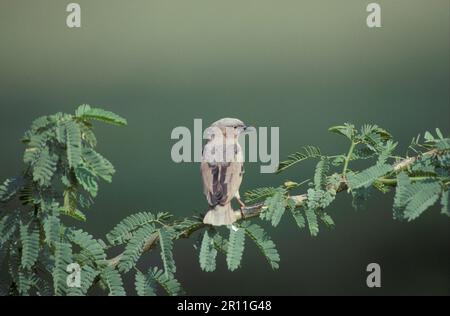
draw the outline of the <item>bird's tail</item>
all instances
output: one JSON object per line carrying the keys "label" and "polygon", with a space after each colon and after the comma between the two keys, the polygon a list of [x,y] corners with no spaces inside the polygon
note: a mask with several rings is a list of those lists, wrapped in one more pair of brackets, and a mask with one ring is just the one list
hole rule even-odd
{"label": "bird's tail", "polygon": [[224,205],[218,205],[208,211],[204,218],[203,223],[208,224],[215,226],[229,225],[233,224],[236,220],[233,209],[232,208],[231,203],[228,203]]}

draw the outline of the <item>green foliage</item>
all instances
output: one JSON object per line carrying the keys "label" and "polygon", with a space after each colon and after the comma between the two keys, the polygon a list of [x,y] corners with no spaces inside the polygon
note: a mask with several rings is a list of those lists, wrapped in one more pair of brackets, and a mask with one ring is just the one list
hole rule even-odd
{"label": "green foliage", "polygon": [[[88,195],[95,196],[98,190],[98,178],[110,182],[115,171],[111,163],[94,150],[96,141],[91,120],[96,119],[124,126],[125,120],[109,112],[82,106],[76,115],[58,113],[54,115],[40,117],[32,123],[30,129],[26,131],[22,140],[26,147],[24,155],[25,170],[20,177],[11,178],[0,184],[0,203],[4,204],[7,211],[1,213],[0,224],[0,253],[7,261],[10,280],[0,280],[0,287],[9,289],[8,294],[31,295],[45,295],[49,293],[59,295],[84,295],[96,281],[97,276],[102,274],[114,290],[115,278],[108,271],[102,272],[107,263],[104,243],[85,232],[66,226],[64,219],[65,215],[81,220],[86,220],[86,216],[80,211],[79,207],[88,207],[92,202]],[[80,289],[67,287],[68,264],[80,263],[84,280]]]}
{"label": "green foliage", "polygon": [[314,209],[309,208],[305,208],[305,213],[308,225],[309,230],[312,236],[317,236],[318,232],[319,234],[319,229],[317,216]]}
{"label": "green foliage", "polygon": [[289,208],[292,215],[298,227],[298,228],[302,229],[306,227],[305,217],[304,217],[299,208],[296,208],[295,203],[293,206]]}
{"label": "green foliage", "polygon": [[217,250],[214,245],[214,240],[209,235],[208,231],[205,231],[202,241],[199,257],[200,265],[203,271],[207,272],[211,272],[215,271],[216,267],[216,262]]}
{"label": "green foliage", "polygon": [[55,259],[54,266],[52,274],[53,278],[53,283],[54,291],[56,295],[64,295],[67,290],[67,282],[66,282],[68,274],[66,270],[69,264],[73,263],[72,256],[72,248],[70,244],[62,242],[55,243],[55,248],[54,255]]}
{"label": "green foliage", "polygon": [[6,179],[2,185],[0,185],[0,202],[6,202],[16,195],[23,186],[23,179],[20,177],[16,178]]}
{"label": "green foliage", "polygon": [[57,168],[58,156],[49,152],[48,148],[46,148],[41,151],[39,156],[36,160],[32,165],[33,169],[33,180],[41,186],[45,187],[51,185],[51,180]]}
{"label": "green foliage", "polygon": [[94,149],[87,147],[88,148],[83,148],[82,155],[85,164],[89,171],[99,177],[108,182],[112,182],[112,177],[115,172],[113,165],[105,158],[101,154],[97,153]]}
{"label": "green foliage", "polygon": [[161,251],[161,260],[162,258],[165,274],[165,276],[168,278],[176,272],[175,262],[173,258],[173,243],[172,239],[173,235],[173,231],[163,227],[159,229],[159,240]]}
{"label": "green foliage", "polygon": [[132,269],[138,260],[144,249],[145,244],[147,240],[156,230],[154,224],[146,224],[146,225],[138,229],[134,235],[131,238],[127,244],[119,264],[119,270],[123,272],[127,272]]}
{"label": "green foliage", "polygon": [[392,165],[383,164],[381,165],[376,165],[369,168],[359,173],[355,174],[348,174],[348,184],[351,189],[367,188],[371,186],[378,178],[388,173],[392,170]]}
{"label": "green foliage", "polygon": [[243,254],[244,250],[245,240],[245,230],[241,228],[231,228],[228,242],[227,253],[227,257],[226,259],[229,271],[233,271],[240,267]]}
{"label": "green foliage", "polygon": [[19,217],[15,214],[11,214],[3,217],[0,221],[0,244],[4,244],[10,240],[18,229],[19,223]]}
{"label": "green foliage", "polygon": [[85,120],[96,120],[111,124],[122,126],[127,125],[127,121],[123,118],[116,114],[115,113],[98,108],[93,108],[86,104],[85,104],[78,107],[76,111],[76,117]]}
{"label": "green foliage", "polygon": [[264,256],[268,262],[272,269],[279,269],[279,264],[280,258],[274,242],[271,240],[263,229],[263,228],[256,224],[250,224],[247,222],[240,227],[245,230],[245,234],[251,238],[255,243]]}
{"label": "green foliage", "polygon": [[173,275],[168,275],[163,271],[155,267],[153,270],[150,270],[149,273],[152,277],[165,291],[169,296],[177,296],[183,294],[184,292],[178,280],[173,277]]}
{"label": "green foliage", "polygon": [[[135,269],[135,290],[139,296],[153,296],[161,289],[170,296],[185,293],[175,276],[176,268],[173,252],[175,242],[203,229],[199,254],[200,267],[207,272],[215,271],[218,252],[225,255],[228,268],[232,272],[241,267],[246,235],[252,240],[272,269],[279,269],[280,256],[270,236],[259,224],[249,222],[251,217],[258,217],[277,227],[286,211],[300,229],[307,228],[312,236],[317,236],[322,226],[332,228],[335,224],[329,213],[330,206],[340,192],[352,193],[355,204],[365,201],[373,187],[385,194],[391,188],[395,188],[393,211],[395,219],[410,221],[420,216],[440,200],[441,213],[450,216],[449,203],[450,169],[450,140],[437,128],[434,134],[426,132],[421,142],[421,135],[414,138],[407,150],[415,152],[413,157],[396,154],[397,143],[387,131],[375,125],[364,125],[359,129],[348,123],[330,128],[331,132],[346,137],[350,142],[349,150],[326,156],[315,146],[306,146],[280,164],[278,171],[284,171],[306,159],[315,158],[319,160],[312,176],[313,180],[306,192],[297,192],[307,180],[285,181],[281,186],[257,188],[246,193],[246,203],[257,203],[249,208],[249,218],[228,228],[229,238],[223,238],[217,229],[204,224],[202,217],[196,216],[174,220],[171,214],[164,212],[156,213],[142,212],[129,216],[116,225],[106,236],[109,245],[78,228],[67,225],[67,217],[87,221],[84,213],[92,204],[102,180],[111,182],[115,169],[108,160],[95,150],[97,140],[93,131],[93,121],[100,121],[116,125],[126,125],[126,120],[114,113],[82,104],[76,111],[75,115],[59,113],[41,117],[34,121],[22,140],[26,147],[24,155],[25,169],[21,176],[8,179],[0,185],[0,268],[8,272],[9,277],[0,281],[0,294],[13,295],[86,295],[96,286],[101,286],[110,296],[126,295],[121,275]],[[159,246],[163,269],[155,267],[144,273],[136,268],[143,253]],[[81,269],[82,280],[80,289],[67,287],[68,265],[78,263]],[[115,246],[124,247],[123,252],[115,258],[107,260],[108,249]],[[353,162],[365,163],[369,166],[355,170]]]}
{"label": "green foliage", "polygon": [[68,238],[72,243],[77,245],[85,252],[91,257],[92,261],[96,263],[97,265],[101,265],[105,264],[106,256],[103,246],[88,233],[81,230],[76,230],[72,229],[68,234]]}
{"label": "green foliage", "polygon": [[60,241],[60,234],[61,224],[58,216],[58,212],[53,211],[49,214],[46,214],[43,220],[43,226],[45,237],[45,241],[49,246],[53,246],[58,242]]}
{"label": "green foliage", "polygon": [[123,284],[122,278],[118,271],[108,266],[102,272],[100,276],[102,280],[106,285],[109,291],[109,296],[124,296],[126,295]]}
{"label": "green foliage", "polygon": [[81,166],[75,168],[75,174],[78,181],[81,186],[93,197],[97,196],[98,188],[98,184],[97,184],[95,175],[89,170],[88,169]]}
{"label": "green foliage", "polygon": [[253,190],[247,191],[245,194],[245,199],[246,203],[252,203],[272,197],[277,191],[279,189],[272,187],[264,187],[260,188],[257,188]]}
{"label": "green foliage", "polygon": [[22,251],[21,264],[22,268],[30,270],[36,262],[38,256],[39,250],[39,231],[37,227],[31,223],[27,225],[20,223],[20,238],[22,246]]}
{"label": "green foliage", "polygon": [[353,140],[356,132],[355,127],[353,124],[345,123],[344,125],[338,126],[334,126],[329,128],[329,132],[330,132],[345,136],[346,137],[350,140]]}
{"label": "green foliage", "polygon": [[129,240],[133,236],[133,232],[144,226],[149,224],[154,223],[158,220],[152,213],[148,212],[141,212],[129,216],[117,224],[111,232],[107,234],[107,238],[109,242],[113,245],[119,245],[124,243]]}
{"label": "green foliage", "polygon": [[284,213],[287,206],[287,199],[285,195],[285,190],[282,188],[278,188],[274,194],[270,197],[265,200],[266,211],[261,212],[260,218],[265,220],[270,221],[275,228],[278,225]]}
{"label": "green foliage", "polygon": [[318,158],[322,157],[321,152],[319,148],[314,146],[306,146],[301,149],[301,151],[295,153],[289,156],[287,160],[280,163],[278,168],[277,173],[279,173],[291,167],[296,164],[308,159],[313,158]]}
{"label": "green foliage", "polygon": [[421,215],[424,211],[433,205],[438,200],[442,190],[442,188],[438,181],[432,180],[428,180],[420,182],[412,183],[405,173],[401,173],[398,178],[397,188],[394,203],[395,218],[406,219],[409,221],[414,219]]}
{"label": "green foliage", "polygon": [[80,127],[78,123],[74,121],[68,121],[65,127],[66,135],[67,157],[70,168],[76,168],[80,164],[81,160],[81,152],[82,148],[81,139],[81,132]]}
{"label": "green foliage", "polygon": [[135,287],[136,291],[139,296],[156,296],[156,292],[155,288],[156,286],[156,282],[151,271],[145,275],[141,272],[142,271],[137,270],[135,276]]}
{"label": "green foliage", "polygon": [[83,294],[87,294],[89,290],[94,283],[96,279],[100,274],[99,270],[93,267],[88,264],[85,264],[81,269],[81,277],[82,275],[81,284],[81,293]]}
{"label": "green foliage", "polygon": [[317,190],[325,188],[325,187],[327,183],[327,175],[329,171],[329,164],[327,159],[325,158],[324,158],[320,160],[316,166],[314,177],[314,181],[315,187]]}

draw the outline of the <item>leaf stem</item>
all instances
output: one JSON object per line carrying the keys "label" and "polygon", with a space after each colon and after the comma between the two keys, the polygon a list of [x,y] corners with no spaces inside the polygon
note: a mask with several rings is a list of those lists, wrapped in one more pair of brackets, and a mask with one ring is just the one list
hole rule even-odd
{"label": "leaf stem", "polygon": [[354,150],[357,143],[358,142],[352,141],[350,146],[349,151],[345,159],[344,165],[342,173],[342,175],[344,178],[347,172],[349,163]]}
{"label": "leaf stem", "polygon": [[[449,178],[445,177],[441,177],[425,176],[417,176],[415,177],[410,177],[408,178],[412,181],[419,181],[431,179],[436,179],[444,181]],[[397,183],[397,179],[389,178],[384,178],[382,177],[376,180],[388,186],[395,186]]]}

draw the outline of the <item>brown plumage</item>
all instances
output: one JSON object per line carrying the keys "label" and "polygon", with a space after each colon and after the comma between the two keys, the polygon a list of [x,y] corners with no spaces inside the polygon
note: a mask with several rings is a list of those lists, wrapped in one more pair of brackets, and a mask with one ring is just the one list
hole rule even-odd
{"label": "brown plumage", "polygon": [[204,193],[207,199],[209,206],[208,211],[204,218],[204,223],[216,226],[229,225],[237,221],[231,205],[232,198],[236,198],[240,205],[244,208],[244,205],[240,199],[239,190],[242,181],[243,173],[243,155],[238,140],[239,135],[248,129],[240,120],[235,119],[225,118],[214,123],[207,131],[208,141],[204,148],[201,166],[201,170],[204,187]]}

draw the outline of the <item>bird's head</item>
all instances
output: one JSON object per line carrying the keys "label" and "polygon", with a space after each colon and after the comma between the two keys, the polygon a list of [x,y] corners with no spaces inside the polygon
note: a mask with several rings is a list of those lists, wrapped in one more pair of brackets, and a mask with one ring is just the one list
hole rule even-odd
{"label": "bird's head", "polygon": [[210,138],[220,132],[223,137],[228,137],[232,136],[236,138],[241,134],[251,132],[255,130],[252,126],[246,126],[241,120],[234,118],[222,118],[211,125],[208,129],[209,138]]}

